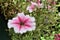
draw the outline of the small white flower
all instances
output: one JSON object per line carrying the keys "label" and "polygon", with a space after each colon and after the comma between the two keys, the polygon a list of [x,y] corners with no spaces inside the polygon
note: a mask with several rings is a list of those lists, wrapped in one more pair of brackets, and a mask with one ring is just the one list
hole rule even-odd
{"label": "small white flower", "polygon": [[60,12],[58,14],[60,17]]}

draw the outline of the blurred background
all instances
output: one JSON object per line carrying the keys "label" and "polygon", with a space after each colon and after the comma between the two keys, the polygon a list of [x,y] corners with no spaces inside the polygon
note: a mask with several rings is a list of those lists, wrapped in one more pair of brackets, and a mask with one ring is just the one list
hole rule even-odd
{"label": "blurred background", "polygon": [[[4,15],[0,14],[0,40],[10,40],[9,33],[7,30],[7,19],[6,21]],[[58,0],[57,4],[58,6],[58,10],[60,13],[60,0]],[[0,7],[1,9],[1,4]],[[1,0],[0,1],[1,3]],[[4,1],[5,1],[6,0],[4,0]]]}

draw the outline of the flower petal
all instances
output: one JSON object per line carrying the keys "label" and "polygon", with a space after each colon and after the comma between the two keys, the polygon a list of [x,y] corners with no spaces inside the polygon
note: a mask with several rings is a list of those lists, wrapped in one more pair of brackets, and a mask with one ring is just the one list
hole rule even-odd
{"label": "flower petal", "polygon": [[22,27],[20,31],[21,35],[22,34],[27,32],[27,29],[25,29],[25,26],[20,26]]}
{"label": "flower petal", "polygon": [[28,5],[27,9],[30,13],[34,11],[33,10],[30,5],[29,7]]}
{"label": "flower petal", "polygon": [[23,12],[22,13],[18,13],[17,15],[20,21],[24,21],[25,16]]}
{"label": "flower petal", "polygon": [[35,22],[35,18],[34,17],[30,17],[30,20],[33,22]]}
{"label": "flower petal", "polygon": [[13,20],[8,20],[8,28],[12,28],[13,26],[12,24],[11,26],[11,21]]}

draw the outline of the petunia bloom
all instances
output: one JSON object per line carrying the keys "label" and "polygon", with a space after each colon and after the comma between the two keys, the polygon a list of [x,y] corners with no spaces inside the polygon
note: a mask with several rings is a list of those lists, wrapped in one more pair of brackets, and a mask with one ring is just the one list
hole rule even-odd
{"label": "petunia bloom", "polygon": [[31,2],[31,5],[27,7],[27,11],[28,9],[30,13],[34,11],[35,7],[37,4],[35,2]]}
{"label": "petunia bloom", "polygon": [[39,7],[40,5],[40,0],[37,0],[37,3]]}
{"label": "petunia bloom", "polygon": [[28,15],[24,15],[23,11],[22,13],[18,13],[17,16],[10,20],[8,20],[8,26],[9,30],[11,28],[13,28],[15,33],[19,33],[22,34],[28,32],[26,31],[30,31],[35,30],[36,26],[35,22],[35,18]]}
{"label": "petunia bloom", "polygon": [[40,3],[40,0],[37,0],[37,4],[36,2],[32,2],[31,0],[31,5],[26,7],[28,8],[27,9],[30,13],[34,11],[35,7],[42,8],[44,7],[43,3]]}
{"label": "petunia bloom", "polygon": [[60,40],[60,34],[55,34],[55,40]]}
{"label": "petunia bloom", "polygon": [[39,8],[43,8],[44,7],[43,3],[39,3],[41,2],[41,0],[37,0],[37,7]]}

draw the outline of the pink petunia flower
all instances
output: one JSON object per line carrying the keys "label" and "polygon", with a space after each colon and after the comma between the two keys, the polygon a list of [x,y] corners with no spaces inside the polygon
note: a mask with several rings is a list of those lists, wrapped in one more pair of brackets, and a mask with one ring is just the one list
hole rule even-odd
{"label": "pink petunia flower", "polygon": [[37,0],[37,7],[39,8],[43,8],[43,3],[39,3],[41,2],[41,0]]}
{"label": "pink petunia flower", "polygon": [[36,26],[35,22],[35,18],[28,15],[24,15],[23,11],[22,13],[18,13],[17,16],[10,20],[8,20],[8,26],[9,30],[11,28],[13,28],[15,33],[21,33],[22,34],[28,32],[26,31],[30,31],[35,30]]}
{"label": "pink petunia flower", "polygon": [[53,40],[60,40],[60,34],[55,34],[55,39]]}
{"label": "pink petunia flower", "polygon": [[37,4],[40,5],[40,0],[37,0]]}
{"label": "pink petunia flower", "polygon": [[35,7],[37,4],[35,2],[31,2],[31,5],[27,7],[27,11],[28,9],[30,13],[34,11]]}

